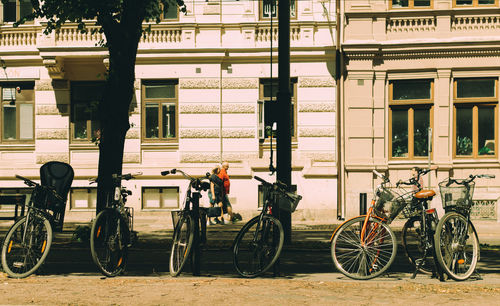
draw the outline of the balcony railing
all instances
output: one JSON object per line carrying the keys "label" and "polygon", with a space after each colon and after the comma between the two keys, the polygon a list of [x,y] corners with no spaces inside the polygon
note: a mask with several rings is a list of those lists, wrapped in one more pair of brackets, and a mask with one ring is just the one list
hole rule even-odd
{"label": "balcony railing", "polygon": [[0,46],[3,48],[13,48],[17,49],[21,47],[22,48],[36,45],[37,33],[37,29],[33,27],[28,28],[24,27],[18,28],[2,28],[0,32]]}

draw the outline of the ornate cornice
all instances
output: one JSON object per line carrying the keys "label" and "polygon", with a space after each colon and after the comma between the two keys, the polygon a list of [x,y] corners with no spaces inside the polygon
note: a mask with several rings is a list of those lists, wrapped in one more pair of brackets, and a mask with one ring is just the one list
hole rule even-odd
{"label": "ornate cornice", "polygon": [[[179,105],[180,113],[183,114],[218,114],[220,111],[220,105],[215,103],[187,103]],[[247,103],[224,103],[222,107],[223,113],[228,114],[238,114],[255,113],[255,105]]]}
{"label": "ornate cornice", "polygon": [[299,112],[334,112],[335,110],[335,104],[332,102],[302,102],[298,104]]}
{"label": "ornate cornice", "polygon": [[36,139],[55,140],[55,139],[62,140],[66,140],[69,138],[68,135],[68,130],[66,129],[52,129],[48,130],[37,130],[36,133]]}
{"label": "ornate cornice", "polygon": [[417,50],[411,51],[407,50],[395,51],[385,51],[382,49],[379,51],[366,51],[366,52],[358,50],[352,51],[347,50],[344,52],[348,60],[392,60],[411,59],[434,58],[451,58],[484,57],[489,57],[500,56],[500,49],[479,49],[455,50],[448,50],[444,49],[436,50]]}
{"label": "ornate cornice", "polygon": [[39,164],[45,164],[46,162],[53,161],[59,161],[67,163],[69,163],[69,155],[66,153],[44,153],[42,154],[37,154],[36,159],[36,163]]}
{"label": "ornate cornice", "polygon": [[298,80],[298,86],[303,88],[312,87],[335,87],[335,82],[333,78],[334,77],[299,77]]}
{"label": "ornate cornice", "polygon": [[[219,138],[219,129],[215,128],[184,128],[180,130],[180,137],[183,138]],[[223,129],[222,134],[223,138],[254,138],[255,136],[256,130],[251,128],[237,128],[233,129]]]}
{"label": "ornate cornice", "polygon": [[222,82],[223,88],[224,89],[258,89],[259,83],[259,82],[258,78],[223,78]]}
{"label": "ornate cornice", "polygon": [[302,127],[300,128],[299,129],[299,137],[335,137],[335,130],[334,128],[316,127]]}
{"label": "ornate cornice", "polygon": [[185,89],[216,89],[220,88],[220,83],[218,78],[183,78],[179,80],[179,84],[180,88]]}
{"label": "ornate cornice", "polygon": [[54,79],[64,79],[64,64],[63,59],[53,56],[51,57],[44,57],[43,60],[43,64],[46,68],[48,71],[50,77]]}

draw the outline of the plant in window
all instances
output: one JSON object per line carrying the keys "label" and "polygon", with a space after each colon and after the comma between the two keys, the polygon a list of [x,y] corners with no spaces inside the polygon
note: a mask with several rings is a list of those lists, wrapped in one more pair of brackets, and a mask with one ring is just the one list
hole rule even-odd
{"label": "plant in window", "polygon": [[472,151],[472,139],[466,136],[463,137],[457,136],[457,155],[470,155]]}

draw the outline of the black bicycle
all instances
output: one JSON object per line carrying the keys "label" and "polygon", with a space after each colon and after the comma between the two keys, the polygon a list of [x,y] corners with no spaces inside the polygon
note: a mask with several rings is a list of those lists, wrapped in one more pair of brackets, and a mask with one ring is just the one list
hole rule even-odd
{"label": "black bicycle", "polygon": [[[125,206],[127,200],[127,196],[133,193],[121,185],[121,180],[130,180],[143,173],[129,174],[120,175],[113,173],[114,194],[108,196],[106,208],[98,214],[92,225],[90,243],[92,258],[94,262],[105,276],[112,277],[124,272],[128,257],[128,248],[132,245],[135,240],[133,228],[133,208]],[[90,179],[91,183],[96,182],[96,179]]]}
{"label": "black bicycle", "polygon": [[278,181],[275,183],[270,183],[257,176],[253,177],[264,185],[264,196],[263,206],[260,214],[249,221],[241,228],[234,241],[233,246],[233,263],[236,270],[241,276],[251,278],[262,274],[271,268],[279,257],[283,246],[284,238],[284,232],[281,222],[271,214],[273,209],[282,209],[294,212],[298,204],[302,197],[288,191],[289,189],[287,185]]}
{"label": "black bicycle", "polygon": [[33,188],[27,207],[26,215],[15,222],[9,230],[2,244],[1,257],[3,270],[12,278],[24,278],[36,272],[44,262],[51,247],[54,232],[62,231],[67,194],[70,188],[74,175],[73,168],[68,164],[54,161],[44,164],[40,169],[41,184],[40,184],[19,175],[14,176]]}
{"label": "black bicycle", "polygon": [[477,233],[470,219],[470,213],[473,203],[472,199],[474,188],[476,178],[494,178],[494,175],[483,174],[481,175],[471,175],[466,179],[457,179],[449,178],[439,183],[440,191],[442,199],[442,205],[446,212],[437,225],[436,232],[434,237],[436,248],[436,255],[439,263],[448,276],[455,280],[460,281],[468,279],[474,272],[479,259],[480,247]]}
{"label": "black bicycle", "polygon": [[[161,171],[162,176],[179,173],[189,180],[189,185],[187,189],[182,210],[173,212],[174,229],[172,246],[170,255],[169,270],[171,276],[178,276],[181,272],[189,257],[193,261],[198,260],[191,257],[197,252],[192,252],[195,239],[200,239],[202,243],[206,241],[206,218],[208,208],[199,208],[199,200],[201,197],[201,191],[205,191],[210,188],[210,184],[206,176],[201,178],[194,178],[183,171],[178,169],[171,169],[173,170]],[[201,228],[200,237],[195,237],[195,232],[198,232],[197,228]]]}

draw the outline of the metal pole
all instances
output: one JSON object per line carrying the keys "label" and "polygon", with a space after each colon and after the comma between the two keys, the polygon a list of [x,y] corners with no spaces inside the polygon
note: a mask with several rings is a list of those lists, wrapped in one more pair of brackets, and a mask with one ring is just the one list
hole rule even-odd
{"label": "metal pole", "polygon": [[[278,87],[278,105],[280,112],[278,119],[277,156],[277,179],[290,186],[291,184],[291,135],[290,131],[291,121],[291,105],[290,82],[290,0],[278,0]],[[284,228],[285,242],[287,244],[291,243],[291,213],[282,211],[280,213],[280,220]]]}
{"label": "metal pole", "polygon": [[200,250],[200,224],[199,203],[200,193],[196,192],[192,194],[192,215],[194,222],[194,230],[193,245],[193,249],[191,253],[192,265],[192,272],[193,276],[199,276],[200,274],[201,251]]}

